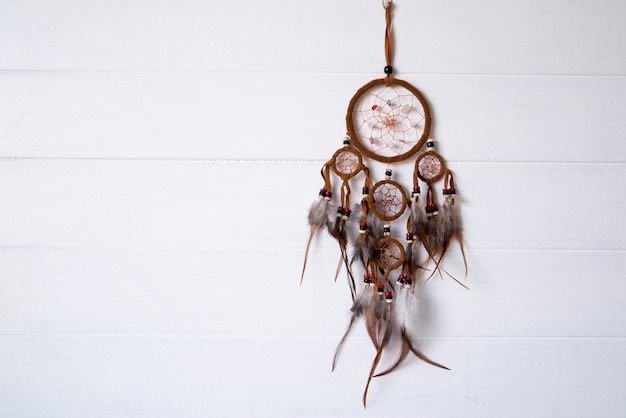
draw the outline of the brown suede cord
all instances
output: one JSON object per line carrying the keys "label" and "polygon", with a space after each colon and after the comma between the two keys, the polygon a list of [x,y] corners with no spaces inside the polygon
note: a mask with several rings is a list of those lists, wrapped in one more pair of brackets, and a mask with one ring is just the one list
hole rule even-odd
{"label": "brown suede cord", "polygon": [[320,172],[321,175],[324,181],[324,184],[323,189],[327,191],[331,191],[332,189],[331,181],[330,176],[330,167],[329,163],[325,163]]}
{"label": "brown suede cord", "polygon": [[[385,57],[387,66],[392,67],[393,45],[393,40],[391,28],[392,22],[392,16],[391,9],[393,4],[392,0],[383,1],[383,6],[385,9],[386,28],[385,29]],[[393,76],[390,74],[386,74],[385,79],[385,85],[389,86],[393,84]]]}
{"label": "brown suede cord", "polygon": [[444,181],[444,188],[447,189],[455,189],[454,178],[452,173],[450,170],[446,169]]}
{"label": "brown suede cord", "polygon": [[426,198],[426,206],[431,206],[436,204],[433,188],[433,186],[432,182],[429,182],[427,187],[428,187]]}

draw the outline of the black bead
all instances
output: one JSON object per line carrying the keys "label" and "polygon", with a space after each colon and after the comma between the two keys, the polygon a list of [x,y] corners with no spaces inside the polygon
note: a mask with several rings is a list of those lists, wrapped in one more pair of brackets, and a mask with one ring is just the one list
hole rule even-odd
{"label": "black bead", "polygon": [[391,74],[393,73],[393,69],[392,66],[385,66],[384,69],[384,73],[387,74]]}

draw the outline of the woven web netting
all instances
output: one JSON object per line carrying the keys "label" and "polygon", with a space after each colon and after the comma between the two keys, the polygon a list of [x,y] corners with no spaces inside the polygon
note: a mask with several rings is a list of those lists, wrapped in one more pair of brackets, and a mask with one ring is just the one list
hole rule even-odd
{"label": "woven web netting", "polygon": [[382,85],[372,87],[361,96],[355,105],[353,117],[355,130],[362,143],[374,153],[386,157],[394,157],[405,153],[418,143],[425,129],[425,112],[422,104],[414,94],[403,86],[394,84],[390,86]]}

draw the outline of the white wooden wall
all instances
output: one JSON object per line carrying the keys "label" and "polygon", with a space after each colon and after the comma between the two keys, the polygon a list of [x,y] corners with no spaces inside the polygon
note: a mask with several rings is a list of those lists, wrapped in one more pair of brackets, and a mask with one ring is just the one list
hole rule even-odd
{"label": "white wooden wall", "polygon": [[373,382],[366,411],[359,400],[375,349],[360,330],[347,344],[337,371],[330,373],[331,356],[348,320],[349,296],[345,283],[332,281],[337,259],[335,243],[316,240],[303,286],[298,283],[307,230],[306,213],[320,186],[319,168],[341,143],[346,105],[359,86],[382,75],[384,14],[380,0],[281,2],[252,1],[92,0],[2,0],[0,8],[0,417],[408,416],[449,417],[613,417],[626,415],[626,220],[626,3],[621,0],[429,1],[395,0],[395,23],[397,76],[417,85],[431,102],[439,148],[454,171],[462,194],[470,271],[467,291],[450,281],[431,280],[426,287],[430,336],[422,342],[427,354],[453,369],[445,372],[412,359],[394,374]]}

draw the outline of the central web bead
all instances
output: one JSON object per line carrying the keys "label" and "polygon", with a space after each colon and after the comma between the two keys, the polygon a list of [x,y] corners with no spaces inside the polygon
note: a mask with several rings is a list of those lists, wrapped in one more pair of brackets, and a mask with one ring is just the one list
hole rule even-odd
{"label": "central web bead", "polygon": [[384,127],[391,128],[395,126],[396,122],[395,118],[391,117],[388,117],[383,120]]}

